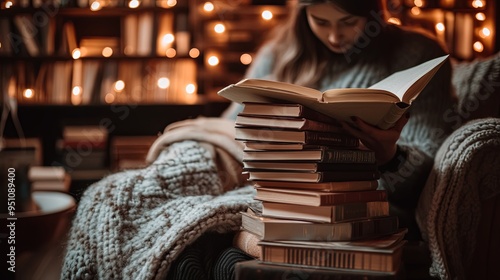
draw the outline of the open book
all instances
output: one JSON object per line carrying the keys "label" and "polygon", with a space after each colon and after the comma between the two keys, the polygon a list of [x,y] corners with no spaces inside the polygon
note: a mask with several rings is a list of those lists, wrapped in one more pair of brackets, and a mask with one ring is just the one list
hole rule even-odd
{"label": "open book", "polygon": [[356,116],[373,125],[386,129],[392,126],[403,114],[426,86],[449,56],[445,55],[428,61],[408,69],[397,72],[384,79],[368,88],[348,88],[330,89],[323,92],[310,88],[287,83],[256,79],[245,79],[235,84],[230,85],[220,90],[218,94],[232,101],[240,103],[247,102],[274,103],[298,103],[336,119],[349,121],[351,116]]}

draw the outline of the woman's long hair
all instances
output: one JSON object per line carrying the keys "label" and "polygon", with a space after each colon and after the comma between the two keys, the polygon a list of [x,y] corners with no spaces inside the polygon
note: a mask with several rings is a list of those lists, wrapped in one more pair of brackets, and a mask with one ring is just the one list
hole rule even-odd
{"label": "woman's long hair", "polygon": [[325,73],[328,62],[331,56],[331,52],[313,33],[308,24],[306,10],[307,5],[299,4],[285,25],[278,29],[273,34],[275,61],[273,74],[278,80],[305,86],[315,87],[320,79]]}
{"label": "woman's long hair", "polygon": [[[271,42],[274,48],[274,66],[272,70],[272,74],[277,80],[315,88],[318,88],[320,80],[331,70],[331,66],[334,62],[335,58],[345,58],[343,54],[335,54],[324,45],[313,33],[308,23],[306,9],[309,5],[317,3],[326,3],[343,4],[341,0],[333,1],[324,1],[299,1],[286,23],[272,33]],[[353,6],[345,7],[345,5],[338,5],[345,10],[351,9],[350,13],[356,14],[357,11],[352,12]],[[363,16],[369,17],[365,13]]]}

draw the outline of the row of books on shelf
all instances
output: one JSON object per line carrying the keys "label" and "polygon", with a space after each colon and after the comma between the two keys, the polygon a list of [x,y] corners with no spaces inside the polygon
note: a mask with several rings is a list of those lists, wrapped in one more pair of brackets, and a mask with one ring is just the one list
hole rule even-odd
{"label": "row of books on shelf", "polygon": [[[94,2],[99,2],[100,7],[106,7],[110,8],[115,7],[129,7],[129,1],[119,0],[100,1],[88,0],[52,0],[48,1],[38,0],[21,0],[13,3],[11,7],[30,8],[45,8],[52,7],[61,8],[65,7],[72,8],[70,7],[81,8],[90,8]],[[155,7],[170,8],[176,5],[178,1],[173,1],[161,0],[157,1],[149,0],[144,1],[140,1],[140,7]]]}
{"label": "row of books on shelf", "polygon": [[[147,11],[132,13],[119,18],[104,18],[101,24],[118,25],[120,29],[107,36],[100,36],[84,35],[90,32],[80,32],[80,28],[85,29],[89,27],[69,21],[64,22],[59,28],[56,24],[56,20],[53,16],[45,15],[43,23],[35,22],[35,17],[28,14],[20,14],[10,17],[0,18],[0,55],[18,55],[22,54],[35,57],[40,56],[52,56],[57,55],[65,57],[107,57],[120,55],[129,56],[158,56],[163,57],[167,56],[167,50],[175,48],[175,55],[170,54],[169,57],[176,56],[187,56],[191,45],[191,38],[188,28],[187,14],[181,13],[175,14],[171,12],[156,13]],[[79,55],[73,52],[78,49]],[[157,21],[158,28],[154,28]],[[100,21],[97,17],[94,21]]]}
{"label": "row of books on shelf", "polygon": [[[255,199],[259,206],[242,213],[242,230],[235,236],[235,245],[259,260],[238,264],[236,274],[238,279],[247,279],[243,272],[250,268],[265,273],[274,270],[283,272],[291,267],[324,271],[323,275],[344,273],[348,276],[372,274],[393,279],[398,274],[406,230],[399,227],[398,217],[390,214],[386,190],[377,189],[380,176],[376,162],[375,153],[361,145],[359,139],[346,133],[335,119],[298,104],[272,103],[246,103],[235,121],[236,139],[244,143],[243,168],[255,190]],[[270,274],[263,275],[259,279],[273,279]]]}
{"label": "row of books on shelf", "polygon": [[[193,103],[197,101],[197,95],[193,92],[185,90],[189,85],[196,86],[196,67],[195,62],[189,59],[173,60],[120,61],[84,60],[43,62],[36,73],[28,63],[20,62],[15,65],[5,66],[6,77],[10,77],[4,85],[5,89],[17,89],[16,96],[19,103],[40,103],[80,105],[91,104],[132,103]],[[29,96],[23,89],[31,89]]]}

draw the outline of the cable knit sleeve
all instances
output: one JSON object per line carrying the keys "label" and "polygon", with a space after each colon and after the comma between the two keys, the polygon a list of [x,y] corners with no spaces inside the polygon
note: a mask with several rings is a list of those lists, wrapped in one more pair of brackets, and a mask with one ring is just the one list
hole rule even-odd
{"label": "cable knit sleeve", "polygon": [[[445,112],[450,109],[455,101],[451,89],[451,65],[449,60],[437,73],[420,95],[414,102],[409,110],[410,118],[402,132],[398,144],[397,163],[394,169],[382,172],[380,186],[388,191],[389,200],[393,206],[405,209],[415,209],[421,191],[432,167],[435,154],[442,143],[451,132],[452,123],[446,121]],[[408,53],[405,57],[413,56],[418,59],[413,63],[419,63],[445,54],[439,45],[429,40],[424,40],[423,45],[425,51],[414,53]]]}

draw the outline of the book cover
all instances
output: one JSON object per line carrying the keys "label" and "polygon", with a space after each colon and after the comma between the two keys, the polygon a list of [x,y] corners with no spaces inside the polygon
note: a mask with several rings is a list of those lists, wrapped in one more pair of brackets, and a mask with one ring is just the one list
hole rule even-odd
{"label": "book cover", "polygon": [[371,190],[376,190],[378,186],[378,180],[366,181],[355,181],[335,182],[313,183],[299,182],[277,181],[255,180],[252,182],[255,188],[270,188],[287,189],[310,190],[329,192],[353,192]]}
{"label": "book cover", "polygon": [[334,223],[316,223],[304,221],[280,219],[258,216],[254,213],[242,212],[242,228],[258,236],[260,240],[273,241],[280,240],[303,241],[346,241],[375,238],[397,233],[399,225],[397,216],[389,216]]}
{"label": "book cover", "polygon": [[[299,171],[308,172],[331,171],[345,171],[349,172],[356,171],[376,171],[378,167],[376,164],[372,163],[365,164],[361,163],[330,163],[308,162],[297,162],[275,161],[243,161],[244,170],[255,171],[275,170],[284,171]],[[356,178],[353,180],[361,180]]]}
{"label": "book cover", "polygon": [[277,188],[262,188],[256,188],[256,192],[255,199],[263,201],[282,203],[287,203],[300,205],[321,206],[327,206],[347,203],[351,203],[375,201],[387,201],[387,194],[386,190],[375,190],[351,192],[327,192],[308,190],[279,189]]}
{"label": "book cover", "polygon": [[277,128],[295,130],[303,130],[324,132],[343,133],[341,126],[337,124],[314,121],[309,119],[303,118],[289,118],[267,117],[246,116],[239,114],[234,122],[236,126],[258,127],[267,128]]}
{"label": "book cover", "polygon": [[326,269],[319,267],[292,265],[286,265],[278,263],[264,263],[259,260],[248,260],[250,261],[237,262],[235,266],[235,280],[250,280],[261,279],[272,280],[295,279],[320,280],[391,280],[404,279],[402,276],[402,272],[393,273],[372,271],[363,271],[347,269]]}
{"label": "book cover", "polygon": [[280,171],[274,170],[268,171],[261,170],[257,171],[249,171],[249,180],[266,180],[283,181],[319,183],[323,182],[365,180],[376,180],[380,178],[380,173],[378,170],[354,171],[341,171],[333,170],[312,172],[294,171]]}
{"label": "book cover", "polygon": [[376,217],[389,215],[389,206],[388,201],[374,201],[372,202],[350,203],[331,206],[311,206],[292,204],[268,202],[262,202],[262,215],[266,217],[271,217],[285,219],[293,219],[300,220],[323,223],[329,223],[346,221],[351,220]]}
{"label": "book cover", "polygon": [[448,54],[428,61],[416,66],[395,73],[368,88],[352,88],[332,89],[322,92],[318,90],[288,83],[255,79],[245,79],[235,84],[230,85],[218,91],[219,95],[237,103],[250,102],[272,103],[279,102],[298,103],[336,119],[351,122],[351,116],[356,116],[370,124],[386,129],[392,126],[404,113],[410,107],[412,102],[420,93],[447,59]]}
{"label": "book cover", "polygon": [[235,127],[236,131],[235,140],[248,141],[280,142],[297,143],[319,145],[323,145],[354,148],[359,146],[359,139],[350,135],[342,133],[321,132],[315,131],[303,131],[283,130],[264,128],[257,128]]}
{"label": "book cover", "polygon": [[243,161],[310,161],[326,163],[376,163],[375,153],[370,150],[366,150],[334,148],[321,148],[319,149],[314,149],[290,151],[245,151],[243,155]]}

